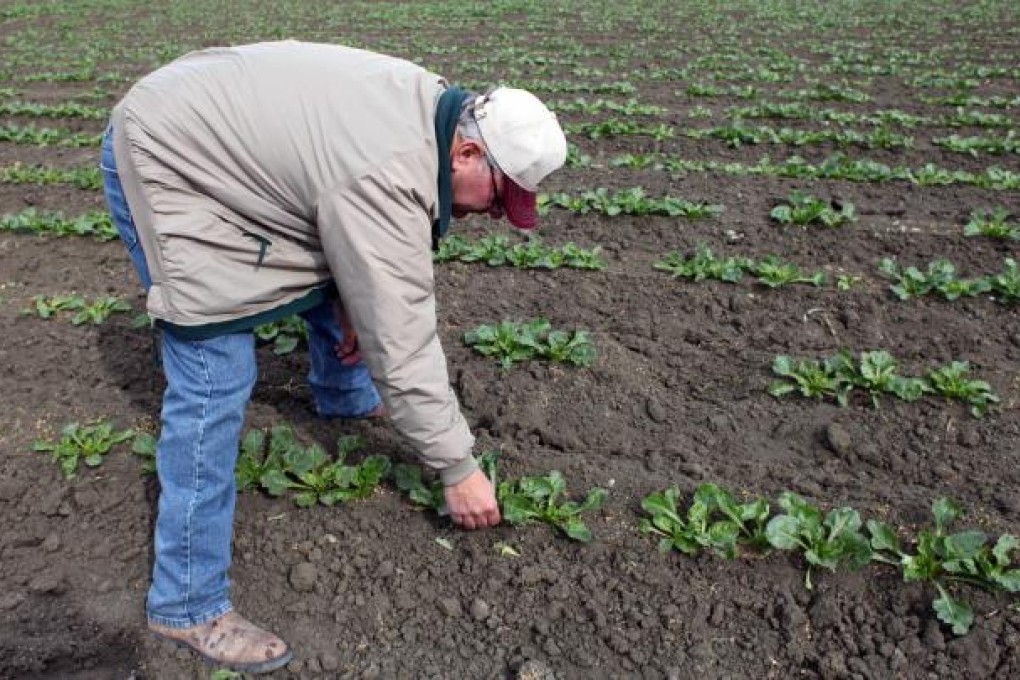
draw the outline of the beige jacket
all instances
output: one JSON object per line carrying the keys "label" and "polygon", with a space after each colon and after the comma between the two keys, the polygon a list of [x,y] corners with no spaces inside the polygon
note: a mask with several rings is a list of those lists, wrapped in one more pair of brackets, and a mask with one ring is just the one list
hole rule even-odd
{"label": "beige jacket", "polygon": [[284,41],[190,53],[140,80],[114,110],[112,119],[117,166],[152,277],[147,306],[150,315],[183,335],[229,326],[300,303],[334,281],[359,338],[361,352],[397,428],[413,445],[423,462],[440,471],[445,484],[454,484],[477,468],[471,453],[474,441],[451,388],[437,330],[431,250],[432,222],[438,215],[438,156],[433,114],[445,81],[410,62],[351,48]]}

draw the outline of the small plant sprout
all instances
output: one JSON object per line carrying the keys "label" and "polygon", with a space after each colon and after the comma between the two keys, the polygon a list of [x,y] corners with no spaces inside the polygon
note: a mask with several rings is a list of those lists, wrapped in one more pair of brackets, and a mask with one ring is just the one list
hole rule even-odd
{"label": "small plant sprout", "polygon": [[837,289],[840,291],[847,291],[849,290],[863,281],[863,277],[849,274],[838,274],[836,281]]}
{"label": "small plant sprout", "polygon": [[696,282],[708,279],[718,280],[734,284],[740,280],[744,271],[752,266],[752,262],[745,258],[717,258],[705,244],[698,244],[692,257],[688,259],[676,251],[668,253],[662,260],[655,263],[653,268],[668,272],[675,277],[681,277],[690,279]]}
{"label": "small plant sprout", "polygon": [[994,275],[989,278],[992,291],[1002,302],[1013,303],[1020,301],[1020,268],[1017,263],[1013,258],[1005,258],[1003,269],[1000,273]]}
{"label": "small plant sprout", "polygon": [[273,322],[259,325],[254,328],[255,337],[261,343],[272,343],[273,347],[272,352],[277,355],[283,355],[291,353],[298,347],[300,342],[307,341],[307,325],[299,315],[293,315]]}
{"label": "small plant sprout", "polygon": [[931,261],[925,273],[913,266],[901,269],[893,258],[884,258],[879,265],[879,270],[893,280],[890,290],[901,300],[936,292],[949,301],[964,296],[971,297],[992,290],[992,284],[987,278],[965,279],[957,278],[955,265],[945,259],[941,258]]}
{"label": "small plant sprout", "polygon": [[955,502],[946,498],[939,498],[931,505],[936,527],[921,530],[916,539],[916,553],[908,553],[901,545],[895,530],[884,522],[871,520],[867,523],[874,560],[901,567],[904,581],[925,581],[934,584],[939,594],[933,602],[933,608],[939,619],[950,626],[956,635],[965,635],[973,625],[974,615],[969,603],[951,596],[946,586],[949,581],[973,585],[989,590],[1002,590],[1013,593],[1020,592],[1020,568],[1011,556],[1020,548],[1020,540],[1009,534],[1004,534],[992,545],[984,532],[970,530],[949,534],[947,528],[962,515],[962,508]]}
{"label": "small plant sprout", "polygon": [[54,316],[57,312],[64,311],[74,311],[82,309],[85,305],[85,300],[82,296],[74,294],[66,295],[47,296],[42,294],[32,297],[33,308],[29,310],[25,310],[25,313],[30,314],[34,312],[39,318],[48,319]]}
{"label": "small plant sprout", "polygon": [[803,226],[811,224],[820,224],[826,227],[836,227],[855,220],[855,209],[853,203],[829,203],[798,190],[794,190],[790,194],[786,203],[777,205],[770,214],[771,218],[783,224],[793,224]]}
{"label": "small plant sprout", "polygon": [[130,304],[123,300],[113,296],[102,296],[87,304],[77,311],[71,320],[71,324],[78,325],[87,323],[95,325],[102,324],[114,313],[124,313],[132,311]]}
{"label": "small plant sprout", "polygon": [[482,325],[464,335],[464,342],[481,354],[498,358],[503,370],[508,370],[514,363],[535,359],[540,359],[583,367],[591,366],[596,356],[587,332],[580,330],[570,332],[553,330],[549,322],[541,317],[524,322],[504,321],[494,325]]}
{"label": "small plant sprout", "polygon": [[982,417],[987,411],[990,405],[999,402],[999,397],[992,392],[991,387],[986,381],[969,379],[967,375],[969,371],[969,363],[965,361],[953,361],[949,365],[935,369],[929,372],[928,379],[933,390],[937,393],[950,399],[962,401],[970,406],[972,414],[976,417]]}
{"label": "small plant sprout", "polygon": [[761,499],[746,503],[738,503],[729,492],[713,484],[703,484],[696,489],[693,500],[685,515],[681,516],[677,506],[678,490],[672,487],[662,492],[649,494],[642,501],[642,509],[651,516],[641,520],[641,531],[660,536],[659,549],[664,552],[674,549],[693,555],[704,548],[710,548],[718,555],[731,559],[736,557],[738,543],[755,548],[763,548],[768,546],[764,528],[769,514],[769,504]]}
{"label": "small plant sprout", "polygon": [[898,376],[898,363],[886,350],[862,352],[854,382],[870,395],[873,406],[878,407],[881,394],[892,394],[909,403],[917,400],[931,390],[923,379]]}
{"label": "small plant sprout", "polygon": [[789,284],[800,283],[818,286],[824,285],[825,274],[821,271],[810,274],[803,273],[796,264],[781,261],[777,256],[771,255],[755,263],[750,267],[750,271],[756,276],[758,282],[772,288]]}
{"label": "small plant sprout", "polygon": [[862,523],[858,512],[850,508],[834,509],[824,516],[819,509],[792,492],[783,492],[777,502],[785,512],[772,518],[766,528],[766,535],[770,545],[778,549],[802,551],[808,564],[805,580],[805,588],[812,590],[811,569],[815,566],[822,567],[835,571],[840,565],[855,570],[867,565],[872,559],[872,550],[869,542],[860,531]]}
{"label": "small plant sprout", "polygon": [[38,440],[33,443],[33,450],[41,452],[49,452],[65,477],[70,479],[75,476],[80,460],[88,467],[96,467],[101,464],[105,455],[116,445],[126,441],[135,435],[133,430],[116,431],[112,423],[101,421],[92,424],[82,425],[76,422],[69,424],[62,429],[60,439],[55,442]]}
{"label": "small plant sprout", "polygon": [[157,467],[157,438],[153,435],[147,432],[139,432],[135,435],[132,445],[132,453],[140,458],[142,462],[142,472],[145,474],[155,474]]}
{"label": "small plant sprout", "polygon": [[514,525],[521,525],[536,521],[553,526],[573,540],[586,543],[591,541],[593,537],[590,530],[580,517],[581,513],[596,510],[602,506],[608,494],[607,490],[596,487],[589,490],[582,502],[559,500],[566,495],[566,481],[560,471],[554,470],[542,476],[522,477],[516,480],[499,480],[497,466],[498,452],[490,451],[479,458],[480,466],[495,487],[497,500],[503,520]]}
{"label": "small plant sprout", "polygon": [[995,239],[1015,241],[1020,240],[1020,222],[1015,220],[1009,221],[1010,214],[1007,209],[999,207],[989,210],[980,210],[972,212],[969,221],[964,227],[964,235],[969,237],[976,236],[981,236]]}
{"label": "small plant sprout", "polygon": [[768,389],[769,394],[778,397],[797,391],[808,398],[821,398],[830,397],[835,398],[840,405],[846,405],[847,397],[853,386],[853,381],[844,369],[846,359],[846,355],[838,355],[820,362],[816,360],[795,360],[783,354],[775,358],[772,365],[773,372],[785,379],[771,383]]}
{"label": "small plant sprout", "polygon": [[390,460],[383,456],[368,456],[358,465],[347,465],[344,460],[351,453],[363,447],[361,437],[349,436],[339,438],[337,460],[331,460],[322,447],[314,444],[306,447],[298,445],[289,446],[281,455],[281,467],[269,470],[261,475],[260,484],[271,496],[278,496],[289,490],[294,492],[294,501],[300,507],[309,507],[318,503],[328,506],[338,503],[369,496],[388,473],[390,468]]}
{"label": "small plant sprout", "polygon": [[77,325],[88,323],[96,325],[103,323],[114,313],[123,313],[132,311],[130,304],[123,300],[113,296],[102,296],[89,303],[85,298],[78,294],[49,296],[37,295],[32,298],[33,308],[25,311],[30,314],[34,312],[39,318],[46,319],[53,318],[58,312],[73,311],[71,323]]}

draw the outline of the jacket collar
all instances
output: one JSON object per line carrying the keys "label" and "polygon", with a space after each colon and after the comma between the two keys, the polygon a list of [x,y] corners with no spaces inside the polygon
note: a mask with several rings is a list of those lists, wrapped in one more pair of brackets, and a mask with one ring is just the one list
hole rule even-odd
{"label": "jacket collar", "polygon": [[452,166],[450,156],[450,150],[462,104],[470,94],[461,88],[451,86],[442,93],[437,104],[434,123],[438,149],[438,171],[437,178],[439,201],[439,218],[433,222],[432,231],[433,250],[437,249],[439,241],[447,232],[452,214]]}

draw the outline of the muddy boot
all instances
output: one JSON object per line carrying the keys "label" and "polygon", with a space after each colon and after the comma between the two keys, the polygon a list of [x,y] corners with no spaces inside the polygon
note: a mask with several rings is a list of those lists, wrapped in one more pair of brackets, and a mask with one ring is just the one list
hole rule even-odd
{"label": "muddy boot", "polygon": [[281,639],[271,632],[261,629],[234,612],[229,612],[221,617],[202,625],[183,629],[162,626],[149,622],[149,629],[157,636],[191,648],[203,657],[207,662],[239,672],[255,674],[270,672],[287,664],[293,656],[291,650]]}

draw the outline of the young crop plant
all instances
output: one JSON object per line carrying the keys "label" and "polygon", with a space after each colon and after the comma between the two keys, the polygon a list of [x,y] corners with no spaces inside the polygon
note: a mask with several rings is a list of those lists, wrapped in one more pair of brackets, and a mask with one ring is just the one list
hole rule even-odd
{"label": "young crop plant", "polygon": [[822,567],[834,571],[841,565],[855,571],[872,561],[872,550],[869,540],[861,533],[862,521],[857,511],[846,507],[834,509],[824,515],[818,508],[793,492],[785,492],[778,498],[778,504],[785,512],[774,517],[768,522],[765,532],[770,546],[783,550],[797,550],[802,552],[808,564],[804,586],[809,590],[813,589],[811,577],[812,567]]}
{"label": "young crop plant", "polygon": [[708,279],[721,281],[729,283],[736,283],[741,279],[744,271],[753,268],[753,262],[746,258],[729,257],[725,258],[717,258],[705,244],[697,244],[693,257],[687,258],[675,250],[665,255],[663,259],[654,264],[654,268],[660,270],[668,272],[675,277],[687,278],[697,282]]}
{"label": "young crop plant", "polygon": [[969,379],[968,374],[970,369],[968,361],[953,361],[949,365],[931,370],[927,377],[933,391],[949,399],[961,401],[971,406],[971,413],[976,417],[982,417],[987,411],[989,406],[1000,401],[999,397],[992,392],[991,387],[986,381]]}
{"label": "young crop plant", "polygon": [[64,311],[74,311],[71,321],[73,325],[91,324],[96,325],[104,323],[113,313],[124,313],[132,310],[130,304],[119,298],[112,296],[102,296],[89,303],[84,297],[75,294],[50,296],[40,294],[32,297],[33,307],[24,313],[35,313],[39,318],[46,319],[53,318],[56,313]]}
{"label": "young crop plant", "polygon": [[254,333],[257,340],[262,343],[272,343],[273,347],[272,352],[277,355],[284,355],[293,352],[302,341],[307,341],[307,326],[302,318],[298,315],[293,315],[270,323],[258,325],[254,329]]}
{"label": "young crop plant", "polygon": [[1014,241],[1020,240],[1020,221],[1010,220],[1010,212],[1007,208],[998,207],[990,210],[977,210],[972,212],[969,220],[964,228],[964,235],[969,237],[976,236],[982,236],[995,239]]}
{"label": "young crop plant", "polygon": [[1016,558],[1020,539],[1010,534],[1002,534],[994,544],[990,544],[988,536],[980,531],[970,530],[949,534],[948,529],[962,514],[962,509],[955,501],[941,497],[932,504],[935,525],[934,529],[922,529],[916,537],[915,545],[916,553],[909,553],[902,547],[896,532],[889,524],[871,519],[867,524],[875,561],[900,566],[904,581],[919,581],[932,583],[939,593],[933,602],[933,608],[939,619],[950,626],[956,635],[964,635],[970,630],[974,620],[973,610],[966,601],[952,597],[945,586],[951,582],[972,585],[993,591],[1020,592],[1020,563]]}
{"label": "young crop plant", "polygon": [[899,363],[885,350],[864,351],[856,362],[848,350],[844,349],[823,360],[794,360],[787,356],[777,356],[773,362],[772,371],[784,379],[772,383],[768,388],[769,394],[779,397],[798,391],[804,396],[812,398],[833,398],[842,406],[846,406],[851,391],[857,387],[868,394],[874,407],[879,407],[879,399],[882,394],[889,394],[907,402],[913,402],[928,394],[937,394],[968,404],[974,417],[982,417],[990,406],[999,401],[986,381],[968,379],[969,365],[965,362],[953,361],[950,365],[929,371],[924,377],[899,375]]}
{"label": "young crop plant", "polygon": [[519,268],[534,268],[553,269],[564,267],[587,270],[599,270],[607,267],[600,248],[584,249],[571,242],[558,248],[546,245],[539,237],[530,237],[527,242],[510,245],[510,238],[502,235],[490,235],[473,242],[458,236],[452,236],[443,240],[433,258],[435,262],[458,261],[468,263],[483,262],[491,266],[508,265]]}
{"label": "young crop plant", "polygon": [[35,208],[28,208],[17,213],[0,215],[0,231],[28,232],[40,235],[63,236],[91,236],[103,242],[117,239],[119,236],[107,212],[91,212],[69,219],[59,212],[49,212],[39,211]]}
{"label": "young crop plant", "polygon": [[716,554],[729,559],[736,558],[739,544],[758,549],[768,546],[765,530],[770,505],[761,499],[739,504],[729,492],[713,484],[702,484],[696,490],[692,502],[685,515],[681,515],[677,503],[679,492],[675,486],[661,492],[649,494],[641,502],[642,509],[651,517],[641,519],[640,527],[643,532],[660,536],[659,549],[664,552],[675,549],[688,554],[694,554],[705,548],[711,548]]}
{"label": "young crop plant", "polygon": [[77,473],[79,462],[83,462],[88,467],[96,467],[101,464],[105,455],[116,445],[126,441],[135,435],[132,429],[117,431],[111,422],[99,421],[94,423],[82,425],[76,422],[70,423],[62,429],[60,439],[55,442],[36,440],[32,446],[34,451],[51,453],[53,459],[58,465],[65,478],[72,479]]}
{"label": "young crop plant", "polygon": [[566,494],[566,481],[560,471],[554,470],[542,476],[527,476],[514,480],[500,480],[497,473],[497,453],[491,452],[481,458],[480,463],[496,490],[496,495],[502,517],[507,522],[514,525],[523,525],[536,521],[551,525],[573,540],[586,543],[594,539],[591,531],[581,518],[582,513],[599,509],[604,504],[609,492],[596,486],[587,492],[582,502],[562,500]]}
{"label": "young crop plant", "polygon": [[[594,536],[580,517],[581,513],[599,509],[607,498],[607,492],[600,488],[590,489],[582,502],[560,501],[566,494],[566,483],[561,472],[554,470],[543,476],[522,477],[516,480],[500,480],[497,469],[498,451],[489,451],[479,457],[479,465],[494,486],[498,503],[503,520],[514,525],[521,525],[536,521],[548,524],[562,531],[567,537],[580,542],[590,542]],[[444,490],[440,480],[434,480],[427,484],[422,478],[420,466],[401,464],[394,467],[394,478],[398,488],[408,494],[409,499],[417,506],[434,511],[441,515],[446,515]]]}
{"label": "young crop plant", "polygon": [[423,479],[420,466],[411,464],[402,463],[394,466],[393,473],[394,480],[399,490],[407,493],[412,503],[425,509],[430,509],[441,515],[446,514],[444,488],[440,479],[433,480],[427,485]]}
{"label": "young crop plant", "polygon": [[[27,166],[17,162],[8,166],[0,167],[0,183],[48,185],[67,184],[83,190],[99,190],[102,186],[102,179],[98,168],[65,169],[41,166]],[[112,238],[116,238],[116,233],[111,224]],[[6,219],[0,216],[0,221]]]}
{"label": "young crop plant", "polygon": [[289,491],[293,493],[294,503],[300,507],[310,507],[318,503],[329,506],[342,502],[369,497],[390,470],[390,459],[379,455],[368,456],[359,464],[349,465],[344,462],[349,454],[363,448],[363,439],[354,435],[339,438],[337,459],[333,461],[320,446],[314,444],[306,447],[295,444],[287,447],[280,456],[280,467],[267,470],[261,474],[259,481],[263,489],[272,496],[279,496]]}
{"label": "young crop plant", "polygon": [[854,203],[847,202],[841,203],[834,202],[830,203],[799,190],[795,190],[790,193],[786,203],[780,204],[773,208],[770,214],[771,218],[783,224],[793,224],[803,226],[811,224],[820,224],[826,227],[836,227],[856,220]]}
{"label": "young crop plant", "polygon": [[506,320],[494,325],[482,325],[464,334],[464,342],[480,354],[498,358],[502,369],[509,370],[514,363],[535,359],[539,359],[585,367],[590,366],[595,358],[595,351],[590,341],[588,333],[582,330],[568,332],[552,329],[551,324],[543,317],[522,322]]}
{"label": "young crop plant", "polygon": [[[852,364],[847,353],[842,352],[823,361],[811,360],[795,360],[788,356],[782,355],[775,357],[772,366],[773,372],[786,380],[774,381],[768,388],[769,395],[780,397],[796,391],[807,398],[821,398],[832,397],[842,406],[846,406],[849,394],[854,386]],[[851,362],[851,371],[846,365]]]}
{"label": "young crop plant", "polygon": [[[898,374],[899,364],[889,352],[882,350],[861,352],[859,363],[852,378],[854,385],[863,389],[870,395],[873,406],[877,408],[881,394],[892,394],[907,402],[914,402],[932,390],[924,379],[913,377],[905,377]],[[846,351],[844,358],[847,366],[853,366]]]}
{"label": "young crop plant", "polygon": [[947,137],[933,139],[932,143],[953,152],[967,153],[975,157],[982,153],[997,155],[1020,153],[1020,141],[1012,129],[1005,137],[996,138],[981,136],[964,137],[954,134]]}
{"label": "young crop plant", "polygon": [[771,255],[749,266],[749,271],[756,277],[758,282],[763,284],[770,288],[774,288],[789,284],[801,283],[817,286],[823,285],[825,281],[825,273],[820,271],[810,274],[802,272],[796,264],[783,262],[776,255]]}
{"label": "young crop plant", "polygon": [[714,216],[722,211],[722,206],[691,202],[686,200],[667,196],[661,199],[649,198],[642,187],[618,190],[612,194],[605,188],[585,191],[576,196],[561,192],[549,195],[545,206],[562,208],[578,214],[586,214],[593,212],[609,216],[628,215],[662,215],[673,217],[701,218]]}
{"label": "young crop plant", "polygon": [[132,442],[131,453],[141,459],[143,474],[155,474],[157,470],[157,438],[152,434],[140,430],[135,436]]}
{"label": "young crop plant", "polygon": [[1020,302],[1020,270],[1016,261],[1012,258],[1005,258],[1002,271],[989,277],[989,282],[991,286],[993,294],[997,296],[1002,302],[1009,303],[1015,303]]}
{"label": "young crop plant", "polygon": [[0,124],[0,142],[40,146],[51,146],[58,145],[78,148],[85,147],[100,147],[102,135],[77,132],[65,129],[39,128],[32,126],[21,126],[10,124]]}
{"label": "young crop plant", "polygon": [[904,300],[927,294],[937,293],[946,299],[952,301],[964,296],[971,297],[988,292],[992,289],[992,282],[987,278],[963,279],[957,278],[955,266],[943,257],[930,262],[925,273],[912,266],[902,270],[893,258],[884,258],[879,264],[879,271],[895,281],[889,288],[899,299]]}

